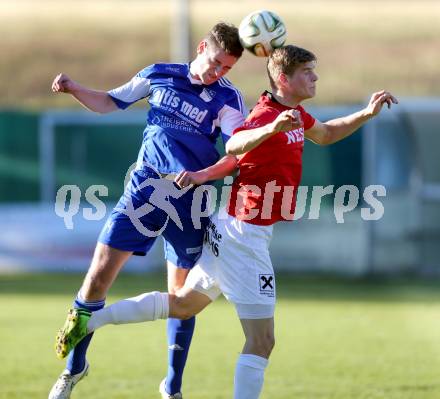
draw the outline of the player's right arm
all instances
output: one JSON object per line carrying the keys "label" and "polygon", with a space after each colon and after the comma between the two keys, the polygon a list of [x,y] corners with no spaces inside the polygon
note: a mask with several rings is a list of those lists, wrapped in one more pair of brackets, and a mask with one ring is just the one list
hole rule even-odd
{"label": "player's right arm", "polygon": [[102,114],[111,112],[117,110],[118,107],[107,92],[90,89],[83,86],[73,80],[65,74],[62,73],[56,76],[52,84],[52,91],[56,93],[62,92],[63,93],[69,93],[86,108],[94,112],[102,113]]}
{"label": "player's right arm", "polygon": [[[262,126],[238,131],[230,138],[226,144],[226,153],[230,155],[241,155],[255,148],[273,135],[279,132],[292,130],[302,126],[301,116],[299,111],[295,110],[288,110],[280,113],[275,120]],[[246,122],[244,126],[246,128]]]}

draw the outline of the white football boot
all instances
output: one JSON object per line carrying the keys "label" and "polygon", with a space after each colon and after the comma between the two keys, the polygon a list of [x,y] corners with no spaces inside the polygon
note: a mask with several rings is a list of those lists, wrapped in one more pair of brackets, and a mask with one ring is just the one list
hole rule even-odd
{"label": "white football boot", "polygon": [[74,387],[83,377],[87,376],[89,369],[89,364],[86,362],[85,366],[82,372],[72,375],[69,370],[64,370],[58,378],[56,382],[50,391],[48,399],[69,399],[72,391]]}
{"label": "white football boot", "polygon": [[172,395],[168,394],[165,389],[165,387],[166,379],[163,379],[159,387],[159,393],[161,394],[162,398],[163,399],[183,399],[182,394],[179,392]]}

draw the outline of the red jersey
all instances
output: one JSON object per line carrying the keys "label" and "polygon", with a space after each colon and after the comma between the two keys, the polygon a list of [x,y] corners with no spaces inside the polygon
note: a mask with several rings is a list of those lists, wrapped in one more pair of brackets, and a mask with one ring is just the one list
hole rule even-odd
{"label": "red jersey", "polygon": [[[238,162],[239,172],[233,184],[228,210],[229,215],[252,224],[263,225],[269,225],[282,220],[293,220],[296,201],[296,194],[301,179],[302,169],[302,156],[304,144],[304,131],[311,128],[316,120],[300,106],[293,108],[300,112],[303,125],[299,128],[289,131],[276,133],[252,150],[244,154]],[[275,120],[280,113],[286,110],[293,109],[277,102],[270,93],[264,92],[243,125],[235,130],[234,134],[240,131],[252,129],[263,126]]]}

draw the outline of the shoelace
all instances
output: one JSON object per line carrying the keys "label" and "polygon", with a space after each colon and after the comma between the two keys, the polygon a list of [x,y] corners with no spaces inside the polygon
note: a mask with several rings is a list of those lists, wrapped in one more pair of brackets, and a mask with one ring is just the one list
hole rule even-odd
{"label": "shoelace", "polygon": [[60,380],[57,385],[57,389],[63,391],[68,388],[68,384],[72,382],[72,377],[71,375],[66,373],[67,374],[62,374]]}

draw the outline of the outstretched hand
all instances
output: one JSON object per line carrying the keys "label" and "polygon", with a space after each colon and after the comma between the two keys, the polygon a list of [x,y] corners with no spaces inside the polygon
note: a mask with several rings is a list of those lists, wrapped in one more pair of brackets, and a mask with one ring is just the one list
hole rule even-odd
{"label": "outstretched hand", "polygon": [[384,90],[377,92],[372,94],[369,103],[366,108],[367,108],[367,114],[371,116],[376,116],[381,110],[383,105],[386,104],[390,109],[392,104],[398,104],[398,100],[390,93]]}

